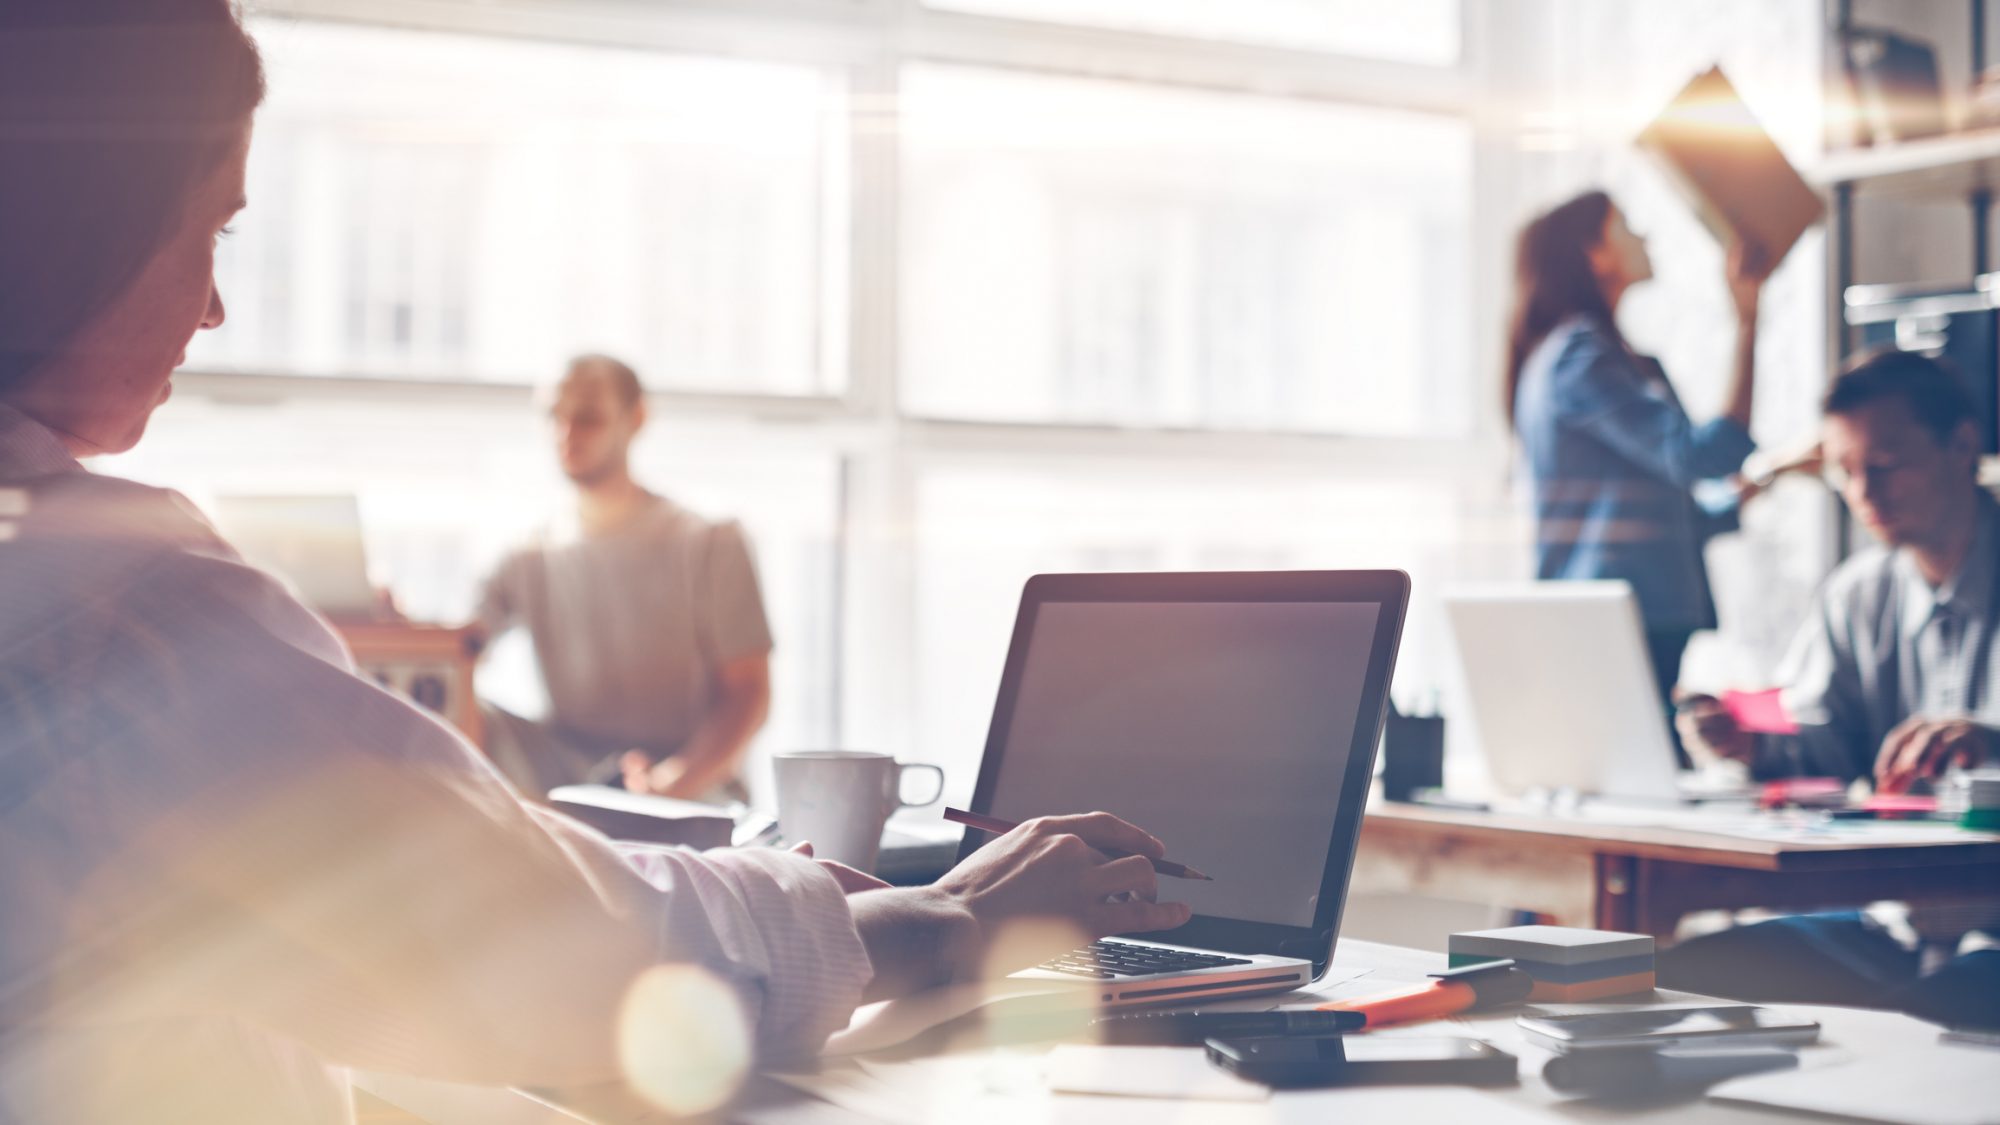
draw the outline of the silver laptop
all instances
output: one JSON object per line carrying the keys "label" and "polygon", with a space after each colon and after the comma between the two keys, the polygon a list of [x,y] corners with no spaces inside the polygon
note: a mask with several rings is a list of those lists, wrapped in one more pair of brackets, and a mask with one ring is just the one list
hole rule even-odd
{"label": "silver laptop", "polygon": [[235,495],[216,498],[214,515],[219,528],[247,561],[289,582],[300,600],[329,617],[354,619],[374,617],[377,612],[376,595],[368,577],[358,502],[353,495]]}
{"label": "silver laptop", "polygon": [[[1169,857],[1211,875],[1212,883],[1161,877],[1160,897],[1190,903],[1195,918],[1177,931],[1104,940],[1016,975],[1020,980],[1070,984],[1099,1006],[1118,1007],[1289,990],[1318,979],[1331,960],[1408,599],[1409,579],[1399,571],[1041,575],[1025,586],[971,809],[1006,820],[1103,810],[1137,823],[1166,842]],[[985,832],[967,831],[961,858],[991,839]]]}
{"label": "silver laptop", "polygon": [[1495,783],[1507,793],[1564,792],[1650,802],[1675,802],[1681,797],[1677,763],[1645,644],[1640,613],[1631,589],[1624,581],[1560,581],[1465,587],[1446,592],[1443,601],[1468,688],[1473,722]]}

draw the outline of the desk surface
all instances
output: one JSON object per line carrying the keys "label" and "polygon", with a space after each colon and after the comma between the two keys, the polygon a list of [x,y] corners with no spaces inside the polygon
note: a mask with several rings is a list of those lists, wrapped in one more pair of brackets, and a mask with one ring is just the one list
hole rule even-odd
{"label": "desk surface", "polygon": [[[1528,840],[1543,847],[1605,855],[1621,855],[1771,871],[1802,871],[1909,866],[1913,861],[1927,864],[2000,864],[2000,835],[1959,831],[1947,825],[1918,822],[1837,822],[1815,839],[1800,835],[1782,838],[1756,831],[1754,814],[1714,815],[1688,810],[1638,811],[1613,819],[1498,811],[1486,812],[1432,808],[1384,801],[1368,809],[1369,826],[1388,830],[1447,831],[1458,836],[1513,842]],[[1660,823],[1640,823],[1655,816]]]}
{"label": "desk surface", "polygon": [[[874,1075],[892,1083],[895,1095],[882,1114],[869,1114],[817,1099],[768,1079],[759,1079],[728,1117],[761,1125],[846,1125],[871,1120],[988,1122],[1094,1122],[1151,1118],[1281,1125],[1288,1122],[1461,1120],[1479,1125],[1610,1120],[1668,1123],[1770,1123],[1798,1118],[1749,1108],[1711,1104],[1696,1096],[1614,1107],[1562,1098],[1540,1082],[1540,1071],[1549,1054],[1524,1042],[1509,1012],[1444,1021],[1386,1033],[1472,1036],[1488,1040],[1522,1059],[1522,1084],[1497,1090],[1431,1086],[1281,1092],[1261,1103],[1187,1102],[1062,1095],[1018,1088],[986,1078],[950,1090],[939,1086],[939,1072],[918,1066],[876,1071]],[[594,1101],[588,1116],[571,1116],[507,1091],[479,1091],[485,1101],[468,1100],[474,1092],[459,1086],[426,1091],[426,1084],[370,1078],[362,1084],[436,1125],[499,1122],[546,1125],[593,1121],[601,1125],[652,1125],[666,1117],[630,1107],[612,1107],[612,1097],[575,1099],[574,1110]],[[1802,1068],[1822,1067],[1876,1052],[1923,1050],[1938,1043],[1938,1028],[1898,1014],[1787,1004],[1786,1009],[1807,1012],[1823,1024],[1822,1041],[1801,1053]],[[1336,969],[1365,973],[1324,990],[1329,997],[1356,996],[1421,977],[1445,964],[1443,955],[1357,941],[1342,941],[1333,962]],[[969,1066],[955,1073],[979,1076],[986,1065],[1031,1068],[1042,1046],[957,1054],[942,1061]],[[1306,1007],[1324,997],[1293,994],[1272,1002]],[[2000,1054],[1995,1054],[1996,1097],[2000,1099]]]}
{"label": "desk surface", "polygon": [[2000,836],[1926,822],[1818,821],[1721,808],[1589,809],[1574,815],[1449,810],[1383,802],[1369,808],[1361,834],[1351,895],[1420,894],[1499,909],[1543,914],[1559,924],[1644,932],[1669,940],[1689,912],[1754,908],[1800,911],[1859,906],[1886,898],[1935,906],[1981,904],[2000,892]]}
{"label": "desk surface", "polygon": [[[1527,1043],[1514,1023],[1515,1013],[1508,1012],[1393,1030],[1382,1034],[1457,1035],[1487,1039],[1522,1059],[1522,1083],[1516,1087],[1485,1091],[1447,1085],[1277,1092],[1265,1103],[1190,1102],[1175,1104],[1155,1100],[1021,1093],[998,1083],[968,1096],[924,1085],[936,1076],[911,1072],[905,1113],[888,1120],[925,1121],[1094,1122],[1148,1118],[1271,1125],[1335,1121],[1462,1121],[1484,1125],[1597,1120],[1742,1123],[1796,1120],[1783,1114],[1707,1103],[1698,1095],[1613,1107],[1563,1098],[1540,1082],[1540,1071],[1549,1054]],[[1802,1051],[1802,1067],[1831,1066],[1857,1054],[1935,1046],[1939,1029],[1903,1015],[1786,1004],[1787,1009],[1808,1012],[1823,1023],[1823,1042]],[[1366,994],[1396,983],[1418,980],[1446,963],[1442,955],[1346,940],[1333,960],[1336,969],[1363,969],[1367,974],[1326,990],[1335,997]],[[756,1092],[740,1119],[772,1125],[801,1122],[850,1123],[877,1118],[835,1105],[806,1103],[765,1090]],[[1300,1007],[1317,999],[1295,995],[1291,1003]]]}

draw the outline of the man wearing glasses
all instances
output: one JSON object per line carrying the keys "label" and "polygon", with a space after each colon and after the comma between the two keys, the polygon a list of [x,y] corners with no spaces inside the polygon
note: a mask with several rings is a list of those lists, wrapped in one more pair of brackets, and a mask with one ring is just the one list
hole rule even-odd
{"label": "man wearing glasses", "polygon": [[[1837,378],[1823,402],[1822,449],[1828,480],[1881,545],[1849,560],[1830,577],[1786,661],[1782,698],[1798,733],[1782,735],[1746,733],[1711,696],[1684,696],[1677,719],[1685,746],[1748,763],[1757,776],[1872,777],[1879,792],[1902,792],[1951,768],[2000,761],[2000,677],[1994,642],[2000,607],[2000,507],[1976,482],[1981,433],[1967,393],[1951,372],[1922,355],[1886,351],[1861,359]],[[1781,917],[1683,941],[1660,955],[1661,986],[1759,1002],[1815,1002],[1897,1010],[1951,1026],[2000,1027],[2000,908],[1987,901],[1910,907],[1904,929],[1869,911]]]}
{"label": "man wearing glasses", "polygon": [[1828,481],[1881,545],[1851,558],[1829,578],[1784,664],[1782,699],[1799,732],[1788,735],[1746,733],[1712,696],[1685,696],[1677,720],[1685,745],[1749,764],[1756,776],[1872,777],[1879,792],[1897,793],[1957,766],[2000,760],[2000,659],[1994,652],[2000,605],[2000,507],[1976,482],[1982,437],[1971,401],[1957,377],[1926,356],[1890,351],[1864,357],[1838,376],[1823,403],[1822,446]]}

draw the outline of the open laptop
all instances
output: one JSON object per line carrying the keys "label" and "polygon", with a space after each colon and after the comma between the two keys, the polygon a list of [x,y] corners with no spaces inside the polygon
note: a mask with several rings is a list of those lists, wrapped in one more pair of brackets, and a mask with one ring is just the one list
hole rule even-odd
{"label": "open laptop", "polygon": [[1638,606],[1629,586],[1624,581],[1564,581],[1497,584],[1449,590],[1442,598],[1468,687],[1473,721],[1495,783],[1507,793],[1564,792],[1646,802],[1678,802],[1682,796],[1677,762],[1651,667]]}
{"label": "open laptop", "polygon": [[[1007,820],[1104,810],[1136,823],[1166,842],[1169,856],[1213,876],[1212,883],[1161,877],[1161,898],[1189,902],[1195,917],[1179,930],[1100,942],[1016,975],[1019,980],[1085,984],[1094,1004],[1115,1007],[1290,990],[1320,977],[1332,956],[1408,601],[1409,577],[1392,571],[1040,575],[1026,583],[971,809]],[[992,839],[987,833],[967,830],[960,858]]]}
{"label": "open laptop", "polygon": [[288,581],[302,602],[328,616],[338,619],[367,619],[377,614],[376,594],[368,578],[363,535],[357,499],[352,495],[232,495],[216,497],[213,514],[218,527],[247,561]]}

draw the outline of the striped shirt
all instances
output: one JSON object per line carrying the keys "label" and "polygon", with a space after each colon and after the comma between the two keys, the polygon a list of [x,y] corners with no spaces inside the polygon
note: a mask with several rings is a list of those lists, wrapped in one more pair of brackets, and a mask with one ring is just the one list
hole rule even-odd
{"label": "striped shirt", "polygon": [[177,495],[83,472],[48,429],[0,404],[0,1115],[0,1122],[348,1122],[347,1067],[391,1071],[487,1085],[576,1086],[620,1078],[620,1027],[641,1027],[646,1042],[712,1045],[731,1011],[648,1005],[632,983],[662,962],[690,966],[723,984],[765,1059],[811,1052],[848,1017],[872,971],[838,885],[812,861],[765,849],[710,854],[620,845],[519,798],[475,750],[444,725],[358,677],[327,627],[234,553]]}
{"label": "striped shirt", "polygon": [[1968,719],[2000,730],[2000,668],[1994,650],[2000,624],[2000,505],[1981,491],[1974,542],[1957,574],[1936,588],[1925,579],[1907,551],[1877,548],[1860,553],[1837,569],[1822,587],[1814,612],[1793,643],[1779,676],[1786,710],[1801,727],[1797,736],[1761,735],[1754,769],[1761,776],[1831,776],[1849,779],[1871,776],[1883,740],[1896,725],[1913,716]]}

